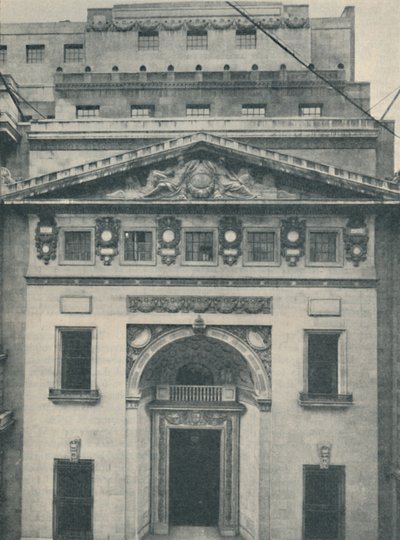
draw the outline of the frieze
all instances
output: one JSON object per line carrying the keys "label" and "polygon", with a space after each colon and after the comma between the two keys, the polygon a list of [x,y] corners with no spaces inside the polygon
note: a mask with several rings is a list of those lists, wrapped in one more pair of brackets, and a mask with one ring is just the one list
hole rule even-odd
{"label": "frieze", "polygon": [[200,425],[217,426],[221,425],[227,421],[229,417],[226,413],[215,411],[208,411],[194,410],[188,411],[171,411],[164,413],[165,420],[171,425],[188,425],[195,426]]}
{"label": "frieze", "polygon": [[272,297],[248,297],[218,296],[214,297],[204,296],[130,296],[127,296],[127,308],[128,312],[135,313],[139,312],[144,313],[156,312],[159,313],[188,313],[192,312],[196,313],[251,314],[272,314]]}

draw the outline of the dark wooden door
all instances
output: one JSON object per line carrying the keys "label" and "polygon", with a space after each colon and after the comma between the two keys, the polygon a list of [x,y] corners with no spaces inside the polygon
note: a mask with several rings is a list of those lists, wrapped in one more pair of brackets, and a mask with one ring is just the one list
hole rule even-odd
{"label": "dark wooden door", "polygon": [[171,429],[170,434],[170,468],[169,491],[169,516],[171,525],[214,526],[218,525],[219,505],[220,450],[221,431],[215,430]]}

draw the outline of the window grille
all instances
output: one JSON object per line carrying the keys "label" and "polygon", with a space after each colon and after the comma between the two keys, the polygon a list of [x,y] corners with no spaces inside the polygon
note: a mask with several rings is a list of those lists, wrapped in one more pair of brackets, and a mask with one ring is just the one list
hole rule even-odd
{"label": "window grille", "polygon": [[213,262],[214,258],[214,236],[213,232],[199,232],[186,232],[185,239],[185,260],[192,262]]}
{"label": "window grille", "polygon": [[154,105],[131,105],[131,117],[150,117],[154,116],[154,113],[155,109]]}
{"label": "window grille", "polygon": [[274,232],[256,231],[258,232],[247,232],[247,262],[273,262],[275,259],[276,244]]}
{"label": "window grille", "polygon": [[153,257],[153,237],[152,232],[148,231],[125,231],[124,255],[125,261],[143,262],[148,261],[152,261]]}
{"label": "window grille", "polygon": [[72,261],[78,261],[89,262],[92,260],[93,252],[92,231],[63,231],[64,245],[63,258],[65,262]]}
{"label": "window grille", "polygon": [[194,104],[196,105],[187,105],[186,108],[186,115],[189,116],[210,116],[210,105],[199,104]]}
{"label": "window grille", "polygon": [[26,62],[29,63],[42,63],[44,60],[45,49],[45,45],[27,45],[26,48]]}
{"label": "window grille", "polygon": [[242,107],[242,115],[245,116],[259,116],[264,117],[266,114],[266,105],[262,104],[243,104]]}
{"label": "window grille", "polygon": [[309,258],[310,262],[333,263],[337,262],[337,246],[338,232],[310,232],[309,237]]}
{"label": "window grille", "polygon": [[188,31],[186,41],[187,49],[191,50],[208,49],[208,35],[207,31]]}
{"label": "window grille", "polygon": [[5,45],[0,45],[0,63],[6,63],[7,59],[7,46]]}
{"label": "window grille", "polygon": [[328,333],[314,333],[310,332],[307,336],[308,340],[308,356],[307,360],[308,380],[308,393],[313,394],[327,394],[334,395],[338,394],[338,366],[339,338],[340,334],[332,332]]}
{"label": "window grille", "polygon": [[313,118],[322,116],[322,105],[300,105],[299,108],[299,114],[300,116],[309,117]]}
{"label": "window grille", "polygon": [[57,540],[92,540],[93,536],[93,490],[94,462],[91,460],[81,460],[76,463],[65,460],[56,459],[54,465],[54,497],[53,501],[54,507],[54,538]]}
{"label": "window grille", "polygon": [[86,105],[84,106],[77,106],[76,109],[76,117],[78,118],[99,117],[100,115],[100,106],[96,105]]}
{"label": "window grille", "polygon": [[156,31],[153,32],[139,32],[138,39],[138,46],[139,50],[159,50],[159,33]]}
{"label": "window grille", "polygon": [[81,44],[67,44],[65,45],[64,46],[64,63],[78,63],[83,61],[83,45]]}
{"label": "window grille", "polygon": [[256,49],[256,30],[252,29],[244,30],[237,30],[235,37],[235,44],[236,48],[243,49]]}
{"label": "window grille", "polygon": [[91,367],[92,345],[92,329],[64,329],[60,330],[61,344],[61,389],[68,390],[90,390],[91,386]]}

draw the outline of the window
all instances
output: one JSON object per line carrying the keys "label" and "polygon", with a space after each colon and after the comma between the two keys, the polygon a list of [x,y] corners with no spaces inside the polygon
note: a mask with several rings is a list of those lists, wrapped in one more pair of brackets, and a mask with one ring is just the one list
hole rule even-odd
{"label": "window", "polygon": [[131,117],[150,117],[154,116],[155,109],[154,105],[131,105]]}
{"label": "window", "polygon": [[142,230],[140,231],[126,231],[124,234],[124,260],[131,262],[154,262],[153,231],[146,231]]}
{"label": "window", "polygon": [[304,476],[303,526],[304,533],[303,540],[344,540],[344,534],[345,488],[345,480],[344,467],[340,466],[330,466],[329,469],[322,469],[318,466],[312,466],[306,465],[303,472]]}
{"label": "window", "polygon": [[45,45],[27,45],[26,48],[26,62],[29,63],[41,63],[44,61]]}
{"label": "window", "polygon": [[78,63],[83,61],[83,45],[81,44],[67,44],[65,45],[64,46],[64,63]]}
{"label": "window", "polygon": [[187,105],[186,108],[186,115],[189,116],[210,116],[210,105],[200,104],[195,104],[191,105]]}
{"label": "window", "polygon": [[322,105],[318,105],[307,104],[303,105],[299,105],[299,114],[300,116],[311,117],[321,117],[322,115]]}
{"label": "window", "polygon": [[80,460],[76,463],[61,459],[56,459],[54,463],[54,496],[53,500],[54,512],[54,539],[59,540],[75,539],[78,540],[91,540],[93,536],[93,490],[94,462],[91,460]]}
{"label": "window", "polygon": [[79,106],[76,106],[76,117],[78,118],[99,117],[100,115],[100,106],[96,105],[83,105]]}
{"label": "window", "polygon": [[139,50],[159,50],[159,33],[156,31],[147,32],[139,32],[138,39],[138,46]]}
{"label": "window", "polygon": [[215,243],[214,238],[214,231],[192,231],[188,232],[185,232],[185,262],[208,263],[213,263],[216,258],[214,246]]}
{"label": "window", "polygon": [[191,50],[206,49],[208,48],[208,35],[207,31],[188,31],[186,41],[187,49]]}
{"label": "window", "polygon": [[6,63],[7,59],[7,46],[5,45],[0,45],[0,63]]}
{"label": "window", "polygon": [[236,31],[235,42],[236,48],[243,49],[256,49],[256,30],[252,28],[251,29],[239,30]]}
{"label": "window", "polygon": [[245,262],[253,264],[261,263],[270,263],[277,262],[278,258],[277,249],[276,233],[274,231],[260,230],[247,230],[245,236]]}
{"label": "window", "polygon": [[317,266],[325,265],[337,265],[341,264],[341,259],[339,256],[339,250],[340,234],[338,230],[323,231],[319,230],[313,231],[308,231],[307,246],[307,265],[319,265]]}
{"label": "window", "polygon": [[242,107],[242,116],[259,116],[264,117],[266,114],[266,105],[264,104],[243,104]]}
{"label": "window", "polygon": [[80,230],[74,230],[62,229],[61,239],[60,262],[66,264],[94,264],[94,256],[93,233],[92,229]]}
{"label": "window", "polygon": [[60,331],[61,359],[61,389],[70,390],[90,390],[91,386],[91,367],[92,345],[92,329],[65,329]]}
{"label": "window", "polygon": [[315,394],[338,394],[338,346],[340,334],[335,332],[331,333],[308,333],[308,378],[307,382],[308,388],[308,393]]}

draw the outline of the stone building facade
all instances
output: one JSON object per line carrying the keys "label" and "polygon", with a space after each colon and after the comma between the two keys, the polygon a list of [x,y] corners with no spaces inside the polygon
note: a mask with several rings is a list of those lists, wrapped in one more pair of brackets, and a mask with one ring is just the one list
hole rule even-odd
{"label": "stone building facade", "polygon": [[[366,117],[311,72],[316,69],[361,106],[369,109],[369,84],[354,81],[354,9],[348,7],[339,18],[311,19],[307,7],[263,2],[244,3],[257,28],[224,2],[178,3],[117,5],[109,9],[89,9],[86,23],[18,24],[1,25],[0,147],[2,218],[2,330],[4,382],[2,449],[2,525],[6,540],[56,539],[133,540],[150,535],[167,535],[177,527],[214,527],[222,537],[240,535],[244,540],[398,539],[398,401],[399,185],[393,181],[393,135]],[[271,32],[307,60],[312,71],[303,69],[260,30]]]}

